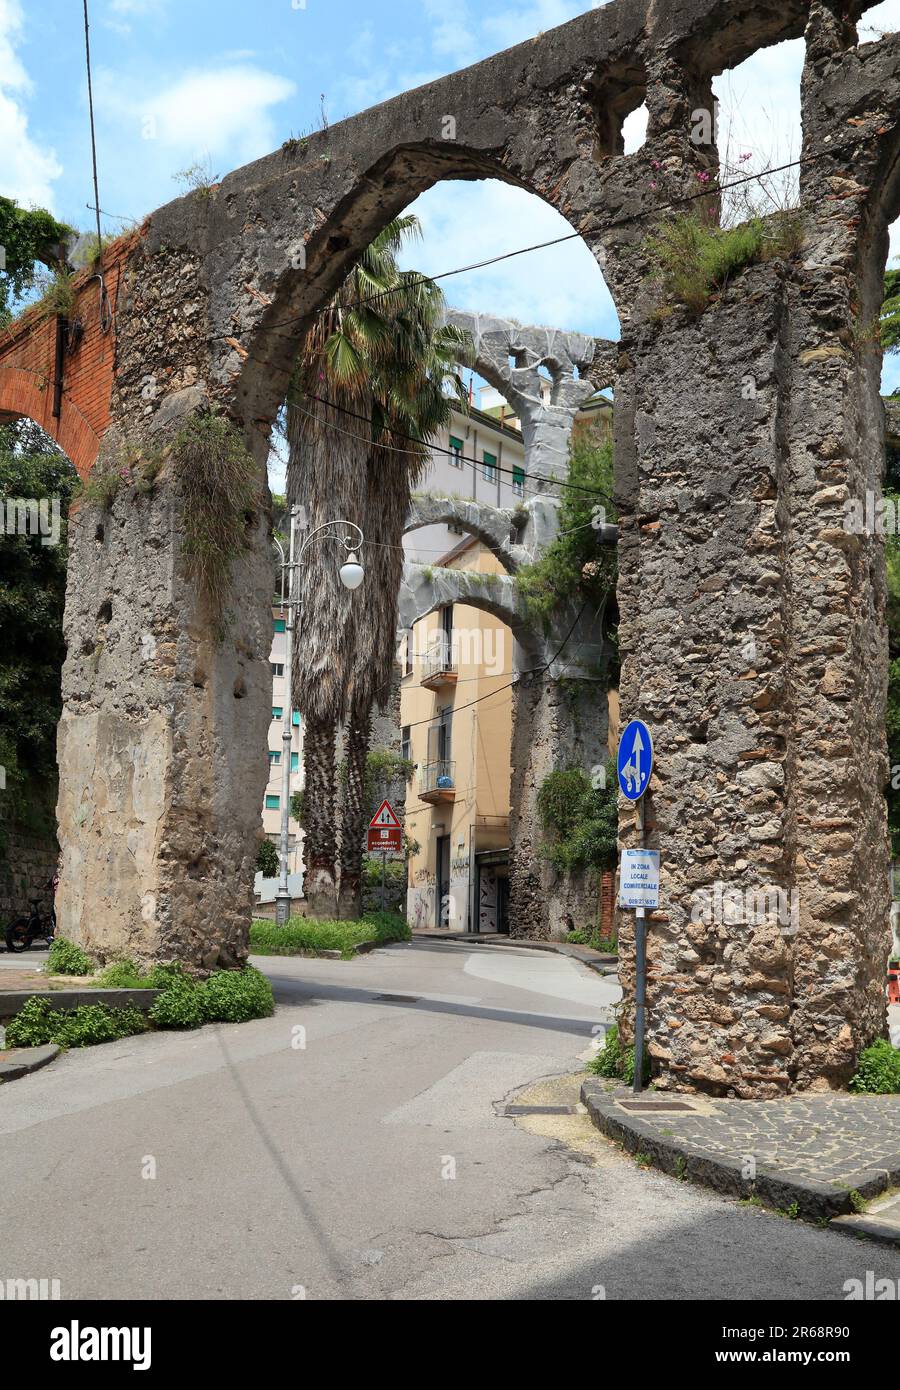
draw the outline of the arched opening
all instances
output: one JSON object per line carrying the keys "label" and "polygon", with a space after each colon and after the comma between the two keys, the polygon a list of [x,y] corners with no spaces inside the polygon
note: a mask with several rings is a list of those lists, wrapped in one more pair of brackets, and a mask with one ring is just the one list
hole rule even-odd
{"label": "arched opening", "polygon": [[[0,628],[4,634],[0,658],[0,949],[9,941],[30,953],[48,944],[41,929],[49,924],[58,856],[56,810],[59,785],[56,752],[57,727],[62,711],[62,670],[65,654],[64,615],[67,569],[67,522],[70,506],[79,489],[79,477],[72,461],[36,422],[10,412],[0,426]],[[29,919],[35,933],[6,935],[11,923]]]}
{"label": "arched opening", "polygon": [[[377,511],[364,518],[340,505],[336,512],[362,523],[371,547],[401,547],[408,568],[399,593],[400,655],[389,709],[381,709],[378,752],[391,748],[407,768],[403,796],[408,839],[409,910],[416,925],[476,930],[485,922],[509,921],[503,894],[511,857],[510,820],[526,818],[532,878],[545,832],[535,827],[535,795],[551,772],[578,767],[588,785],[605,767],[608,749],[607,691],[614,665],[608,640],[616,611],[611,567],[603,604],[571,568],[559,590],[536,601],[519,580],[558,552],[566,499],[577,499],[584,512],[573,525],[587,544],[576,553],[581,567],[598,560],[601,526],[613,519],[611,462],[602,488],[587,471],[570,478],[575,434],[611,435],[612,344],[620,335],[616,311],[592,251],[553,207],[518,186],[464,176],[433,185],[408,208],[421,220],[422,240],[404,248],[402,267],[446,284],[447,322],[466,334],[473,350],[465,361],[465,399],[454,402],[439,430],[430,435],[428,461],[401,535],[384,532]],[[514,810],[516,759],[534,740],[513,733],[517,687],[523,678],[534,685],[584,684],[585,704],[603,705],[582,740],[559,737],[540,750],[540,777],[519,769],[531,804]],[[280,411],[269,464],[273,493],[291,495],[289,442]],[[553,911],[539,903],[536,935],[554,933],[573,904],[570,896]],[[479,258],[527,247],[540,248],[477,271],[447,275]],[[366,432],[366,422],[349,411],[330,414],[337,433]],[[269,789],[267,834],[274,837],[275,791]],[[275,690],[269,753],[275,754],[278,702]],[[547,711],[543,696],[530,702],[532,721]],[[283,324],[290,318],[283,300],[278,311]],[[582,926],[595,926],[593,904]]]}

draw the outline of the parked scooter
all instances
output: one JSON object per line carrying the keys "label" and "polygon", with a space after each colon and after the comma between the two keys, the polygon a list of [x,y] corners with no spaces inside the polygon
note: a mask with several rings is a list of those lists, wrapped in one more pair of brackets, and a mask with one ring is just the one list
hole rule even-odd
{"label": "parked scooter", "polygon": [[[40,908],[40,899],[31,899],[31,910],[29,914],[17,918],[6,928],[5,937],[7,950],[12,953],[22,953],[38,939],[43,939],[48,948],[52,942],[56,928],[55,906],[51,905],[49,912]],[[55,895],[58,878],[55,876],[44,886]]]}

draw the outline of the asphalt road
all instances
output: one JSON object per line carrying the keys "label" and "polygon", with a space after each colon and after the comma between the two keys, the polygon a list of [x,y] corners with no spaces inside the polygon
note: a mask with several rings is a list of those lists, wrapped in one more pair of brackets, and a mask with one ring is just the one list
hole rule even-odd
{"label": "asphalt road", "polygon": [[841,1299],[848,1278],[900,1277],[900,1254],[738,1204],[639,1167],[597,1135],[583,1114],[504,1118],[497,1103],[574,1104],[581,1062],[617,988],[569,958],[539,952],[416,941],[351,961],[257,960],[274,981],[279,1007],[274,1018],[236,1027],[207,1027],[194,1034],[157,1034],[69,1054],[43,1072],[0,1088],[3,1178],[0,1184],[0,1278],[56,1278],[64,1298],[217,1299]]}

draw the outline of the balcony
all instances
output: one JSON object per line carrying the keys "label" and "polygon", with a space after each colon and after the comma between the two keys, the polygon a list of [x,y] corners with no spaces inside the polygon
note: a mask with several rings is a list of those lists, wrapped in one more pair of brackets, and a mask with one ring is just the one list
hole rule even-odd
{"label": "balcony", "polygon": [[419,799],[430,804],[452,803],[455,799],[455,762],[442,760],[425,765],[420,772]]}
{"label": "balcony", "polygon": [[458,669],[453,657],[451,644],[443,641],[434,646],[426,655],[423,662],[423,672],[420,682],[422,687],[434,691],[448,685],[456,685],[458,677]]}

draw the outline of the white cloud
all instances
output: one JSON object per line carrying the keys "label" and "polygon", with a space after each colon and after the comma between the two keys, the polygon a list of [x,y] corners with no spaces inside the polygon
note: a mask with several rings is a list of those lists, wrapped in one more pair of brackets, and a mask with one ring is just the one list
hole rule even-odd
{"label": "white cloud", "polygon": [[19,0],[0,0],[0,190],[24,206],[39,205],[53,210],[54,200],[53,181],[61,175],[62,169],[53,151],[41,148],[29,133],[27,116],[22,103],[32,90],[32,85],[16,50],[22,38],[23,14]]}
{"label": "white cloud", "polygon": [[[579,238],[439,282],[450,305],[510,317],[526,322],[567,328],[603,337],[618,337],[618,319],[599,267],[585,244]],[[411,205],[423,223],[424,241],[407,249],[404,264],[428,274],[437,274],[519,248],[573,234],[569,222],[537,196],[493,179],[473,182],[443,182],[424,194]]]}
{"label": "white cloud", "polygon": [[[271,109],[295,94],[296,84],[288,79],[247,64],[227,64],[218,67],[187,72],[161,90],[148,84],[142,90],[130,80],[104,70],[98,77],[96,88],[97,107],[104,120],[116,124],[119,146],[130,127],[136,139],[144,142],[141,148],[142,164],[167,165],[171,173],[178,161],[207,155],[219,166],[213,171],[222,175],[234,167],[271,151],[287,133],[277,126]],[[127,142],[132,158],[135,146]]]}

